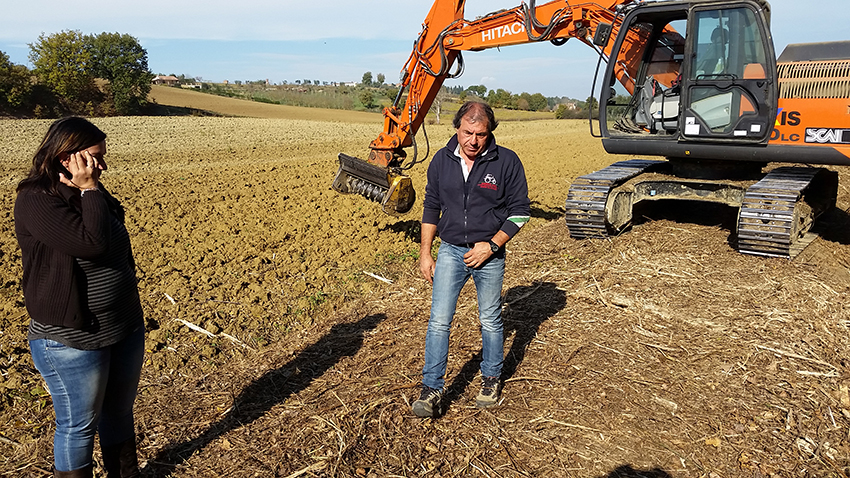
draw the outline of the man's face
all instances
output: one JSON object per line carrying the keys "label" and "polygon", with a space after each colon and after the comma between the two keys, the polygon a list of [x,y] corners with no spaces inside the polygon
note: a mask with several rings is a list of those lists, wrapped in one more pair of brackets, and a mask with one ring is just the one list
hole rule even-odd
{"label": "man's face", "polygon": [[474,160],[479,154],[483,152],[489,136],[488,121],[480,121],[470,122],[465,115],[460,122],[460,127],[456,130],[458,139],[462,154],[466,159]]}

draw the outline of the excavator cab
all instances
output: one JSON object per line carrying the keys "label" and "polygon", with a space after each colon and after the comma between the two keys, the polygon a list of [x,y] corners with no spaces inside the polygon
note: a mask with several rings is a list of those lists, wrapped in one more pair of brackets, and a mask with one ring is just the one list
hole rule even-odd
{"label": "excavator cab", "polygon": [[[696,145],[714,159],[730,158],[728,147],[767,145],[777,109],[777,86],[773,47],[765,13],[767,3],[750,1],[734,2],[675,2],[641,6],[627,14],[610,53],[606,77],[609,88],[601,93],[600,125],[605,148],[610,153],[655,155],[669,157],[687,157]],[[634,72],[632,93],[619,94],[614,88],[618,74],[624,69]]]}
{"label": "excavator cab", "polygon": [[[710,202],[738,213],[734,242],[738,250],[749,254],[793,258],[816,236],[812,231],[815,218],[835,205],[838,174],[824,168],[801,166],[767,168],[769,162],[801,162],[804,153],[815,162],[829,163],[829,150],[797,147],[772,142],[779,106],[779,82],[772,40],[768,29],[769,7],[763,0],[691,1],[642,4],[630,10],[624,18],[610,53],[605,77],[608,88],[601,96],[600,127],[605,151],[616,154],[659,156],[666,160],[634,159],[620,162],[577,179],[571,186],[565,206],[567,224],[572,237],[600,237],[621,231],[633,221],[635,207],[662,207],[670,201]],[[615,80],[632,89],[620,96],[614,88]]]}

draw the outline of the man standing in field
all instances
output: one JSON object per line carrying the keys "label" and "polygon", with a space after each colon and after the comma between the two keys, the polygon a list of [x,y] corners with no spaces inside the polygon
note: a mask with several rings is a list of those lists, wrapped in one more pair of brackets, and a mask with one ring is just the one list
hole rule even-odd
{"label": "man standing in field", "polygon": [[[415,415],[421,417],[439,417],[447,364],[450,329],[460,292],[469,277],[473,278],[477,291],[483,358],[481,363],[482,387],[476,398],[476,407],[483,408],[496,405],[500,395],[500,378],[504,359],[501,296],[505,264],[505,245],[529,219],[529,199],[524,169],[517,155],[512,151],[497,145],[492,132],[497,126],[493,111],[486,103],[466,102],[461,107],[452,121],[457,133],[432,159],[428,171],[421,231],[420,272],[433,285],[431,313],[427,331],[421,395],[411,406]],[[431,255],[432,241],[439,234],[441,241],[436,263]]]}

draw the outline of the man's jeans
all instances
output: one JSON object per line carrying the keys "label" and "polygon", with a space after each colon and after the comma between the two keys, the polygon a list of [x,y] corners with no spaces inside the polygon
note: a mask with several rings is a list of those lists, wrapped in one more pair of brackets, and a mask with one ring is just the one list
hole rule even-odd
{"label": "man's jeans", "polygon": [[422,384],[431,388],[440,389],[444,388],[444,377],[447,366],[450,330],[459,295],[463,286],[471,276],[475,284],[478,298],[479,317],[481,329],[483,359],[479,368],[483,376],[500,376],[504,359],[503,338],[503,323],[501,313],[501,294],[505,265],[503,250],[493,256],[476,270],[464,265],[463,255],[471,249],[443,242],[440,246],[436,263],[433,282],[431,313],[426,338],[425,357]]}
{"label": "man's jeans", "polygon": [[144,353],[144,327],[141,328],[117,344],[96,350],[78,350],[49,339],[41,339],[29,341],[34,364],[45,380],[52,398],[56,421],[54,440],[54,466],[57,471],[73,471],[91,465],[95,431],[99,434],[102,446],[114,445],[134,437],[133,403],[136,395]]}

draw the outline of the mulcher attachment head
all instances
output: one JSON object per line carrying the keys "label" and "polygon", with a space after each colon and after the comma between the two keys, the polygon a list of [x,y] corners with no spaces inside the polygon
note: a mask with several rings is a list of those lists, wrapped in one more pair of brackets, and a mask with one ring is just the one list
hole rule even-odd
{"label": "mulcher attachment head", "polygon": [[415,194],[410,177],[395,172],[390,168],[383,168],[360,159],[340,153],[338,156],[340,165],[332,185],[335,191],[345,194],[358,194],[372,201],[380,203],[383,211],[387,214],[395,216],[404,214],[410,210],[415,200]]}

